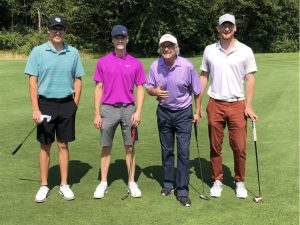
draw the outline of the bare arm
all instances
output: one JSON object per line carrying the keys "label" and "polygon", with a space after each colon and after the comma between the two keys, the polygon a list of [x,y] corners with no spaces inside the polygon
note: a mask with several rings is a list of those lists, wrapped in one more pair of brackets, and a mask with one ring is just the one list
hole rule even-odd
{"label": "bare arm", "polygon": [[201,113],[200,106],[200,94],[196,95],[194,95],[195,105],[195,113],[193,117],[193,123],[195,123],[197,125],[199,123],[200,119],[200,111]]}
{"label": "bare arm", "polygon": [[162,90],[160,86],[156,88],[148,88],[146,89],[149,95],[153,96],[157,96],[159,98],[157,99],[162,99],[170,97],[169,96],[168,91],[164,90]]}
{"label": "bare arm", "polygon": [[256,120],[258,117],[254,112],[252,108],[253,97],[254,95],[255,82],[255,78],[253,73],[250,73],[246,75],[246,101],[245,116],[249,117],[252,120]]}
{"label": "bare arm", "polygon": [[94,127],[98,129],[102,127],[102,121],[101,117],[100,110],[101,101],[103,93],[103,84],[101,83],[97,83],[95,84],[94,97]]}
{"label": "bare arm", "polygon": [[81,77],[77,77],[79,78],[75,78],[74,81],[74,87],[75,91],[74,96],[74,101],[76,104],[78,106],[81,94],[82,86],[82,82]]}
{"label": "bare arm", "polygon": [[33,113],[32,115],[32,119],[38,124],[42,122],[41,118],[41,114],[38,103],[38,77],[34,76],[29,76],[29,91],[32,108]]}
{"label": "bare arm", "polygon": [[143,106],[144,98],[144,89],[143,85],[140,85],[136,87],[137,91],[136,90],[137,95],[136,106],[136,112],[132,115],[131,120],[132,125],[133,127],[137,127],[139,125],[141,118],[141,114]]}
{"label": "bare arm", "polygon": [[200,117],[203,117],[204,116],[204,112],[202,110],[202,104],[203,96],[205,92],[208,82],[208,78],[209,76],[208,72],[202,71],[200,75],[200,78],[199,78],[202,89],[201,92],[199,96],[199,100],[200,114],[199,112]]}

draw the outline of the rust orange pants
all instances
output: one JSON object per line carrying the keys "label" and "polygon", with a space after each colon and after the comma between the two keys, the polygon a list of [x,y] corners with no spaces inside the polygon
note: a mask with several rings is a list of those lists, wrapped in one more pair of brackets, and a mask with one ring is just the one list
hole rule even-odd
{"label": "rust orange pants", "polygon": [[210,156],[212,171],[212,178],[215,180],[223,180],[222,159],[222,146],[224,134],[224,129],[228,126],[229,141],[234,157],[234,173],[235,171],[234,180],[237,181],[244,181],[245,177],[246,155],[246,147],[247,125],[247,119],[244,113],[245,111],[245,102],[241,101],[229,102],[217,100],[210,98],[206,109],[208,117],[208,126],[210,142]]}

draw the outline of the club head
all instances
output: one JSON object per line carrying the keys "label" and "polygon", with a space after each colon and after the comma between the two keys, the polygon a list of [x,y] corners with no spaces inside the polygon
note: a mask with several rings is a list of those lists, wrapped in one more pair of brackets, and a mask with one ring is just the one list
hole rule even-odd
{"label": "club head", "polygon": [[45,120],[48,122],[50,122],[51,118],[51,116],[47,115],[41,115],[41,120],[47,119]]}
{"label": "club head", "polygon": [[260,196],[256,197],[254,197],[253,200],[255,203],[263,203],[263,198]]}
{"label": "club head", "polygon": [[128,192],[120,199],[123,200],[124,200],[128,198],[129,194],[129,192]]}
{"label": "club head", "polygon": [[209,197],[202,194],[201,193],[199,197],[201,198],[201,199],[209,201],[211,199]]}

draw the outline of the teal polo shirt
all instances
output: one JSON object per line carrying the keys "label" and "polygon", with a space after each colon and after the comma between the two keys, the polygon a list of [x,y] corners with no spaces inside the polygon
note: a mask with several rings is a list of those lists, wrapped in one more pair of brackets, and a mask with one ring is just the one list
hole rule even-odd
{"label": "teal polo shirt", "polygon": [[75,92],[73,83],[74,79],[80,77],[84,75],[84,70],[81,61],[79,53],[77,49],[65,44],[63,50],[59,52],[52,48],[49,42],[48,42],[34,48],[31,53],[25,68],[25,74],[38,77],[38,94],[44,96],[48,98],[63,98],[67,96],[71,95]]}

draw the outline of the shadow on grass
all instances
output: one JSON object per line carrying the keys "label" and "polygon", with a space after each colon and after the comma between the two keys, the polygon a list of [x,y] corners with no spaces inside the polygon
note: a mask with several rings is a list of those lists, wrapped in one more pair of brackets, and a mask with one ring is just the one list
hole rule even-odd
{"label": "shadow on grass", "polygon": [[[211,175],[211,166],[210,161],[209,161],[204,158],[200,158],[201,162],[202,171],[203,177],[203,182],[209,186],[210,188],[212,185],[213,181]],[[230,168],[223,164],[222,167],[224,176],[223,179],[223,184],[235,190],[235,186],[233,177],[232,176]],[[195,158],[192,160],[190,160],[190,167],[191,169],[194,168],[195,173],[200,182],[201,182],[201,178],[200,167],[199,158]]]}
{"label": "shadow on grass", "polygon": [[144,172],[145,176],[151,179],[155,180],[159,183],[162,188],[163,184],[163,170],[162,166],[155,165],[153,166],[145,167],[143,170],[143,174]]}
{"label": "shadow on grass", "polygon": [[[116,162],[111,163],[109,168],[108,177],[108,186],[109,186],[115,181],[121,179],[123,180],[126,185],[128,182],[128,176],[126,164],[125,160],[118,159],[114,161]],[[138,181],[140,175],[142,171],[141,166],[140,168],[137,164],[135,170],[135,181]],[[98,178],[97,178],[100,182],[101,178],[101,170],[99,170]]]}
{"label": "shadow on grass", "polygon": [[[69,160],[69,165],[68,184],[72,186],[73,184],[80,183],[81,179],[86,175],[88,171],[92,168],[88,163],[84,163],[78,160],[71,160],[70,162]],[[60,172],[59,165],[54,165],[56,166],[52,166],[49,170],[48,177],[48,186],[50,190],[54,187],[60,185]]]}

